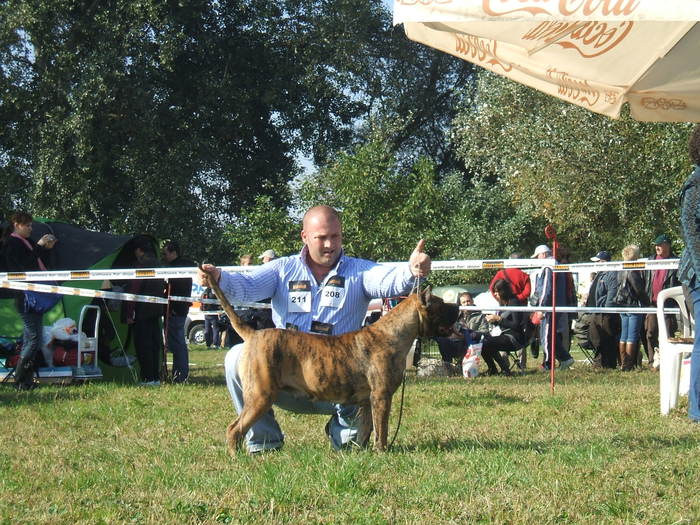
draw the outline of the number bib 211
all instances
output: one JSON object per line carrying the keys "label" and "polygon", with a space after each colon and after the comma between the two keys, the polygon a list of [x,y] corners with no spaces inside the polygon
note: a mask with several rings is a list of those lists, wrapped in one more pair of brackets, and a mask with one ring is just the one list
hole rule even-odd
{"label": "number bib 211", "polygon": [[296,313],[309,313],[311,310],[311,285],[309,281],[289,281],[288,307],[288,311]]}

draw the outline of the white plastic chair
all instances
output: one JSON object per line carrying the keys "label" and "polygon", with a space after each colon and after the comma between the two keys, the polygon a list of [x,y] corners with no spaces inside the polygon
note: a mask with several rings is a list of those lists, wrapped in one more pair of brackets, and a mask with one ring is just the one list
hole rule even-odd
{"label": "white plastic chair", "polygon": [[669,341],[669,337],[663,311],[664,303],[668,300],[674,300],[680,308],[680,327],[683,339],[692,338],[694,333],[694,322],[689,317],[682,288],[680,286],[662,290],[657,297],[657,314],[660,368],[660,411],[662,415],[668,415],[671,409],[677,406],[679,392],[681,361],[683,354],[692,352],[693,342],[683,342]]}

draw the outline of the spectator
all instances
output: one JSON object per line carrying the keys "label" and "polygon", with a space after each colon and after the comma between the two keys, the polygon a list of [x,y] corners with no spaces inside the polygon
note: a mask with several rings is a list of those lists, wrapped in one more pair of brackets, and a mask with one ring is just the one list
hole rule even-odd
{"label": "spectator", "polygon": [[[565,300],[563,304],[557,304],[560,306],[577,306],[578,300],[575,283],[571,272],[560,272],[564,277],[566,285]],[[561,315],[567,315],[567,329],[564,334],[563,341],[564,348],[569,352],[571,348],[571,330],[573,322],[578,318],[578,313],[574,312]],[[570,264],[570,251],[564,246],[560,245],[557,254],[559,264]]]}
{"label": "spectator", "polygon": [[269,250],[265,250],[262,254],[257,257],[261,259],[263,264],[265,264],[274,260],[278,258],[275,251],[271,249],[267,249]]}
{"label": "spectator", "polygon": [[695,422],[700,422],[700,328],[700,281],[698,277],[700,273],[700,125],[696,125],[691,135],[689,143],[690,158],[694,166],[694,170],[685,182],[681,191],[681,231],[685,246],[679,265],[679,277],[684,286],[689,292],[691,300],[695,327],[695,339],[691,357],[691,364],[688,403],[688,417]]}
{"label": "spectator", "polygon": [[[277,327],[316,333],[340,335],[361,328],[371,298],[399,296],[409,291],[417,278],[426,276],[430,269],[430,258],[423,252],[424,242],[420,241],[411,255],[408,264],[390,266],[345,256],[342,246],[342,228],[339,213],[327,206],[315,206],[304,214],[301,236],[304,246],[300,254],[281,258],[266,264],[249,274],[223,272],[209,264],[204,266],[210,277],[219,280],[222,290],[231,298],[240,301],[253,301],[272,296],[273,319]],[[312,401],[300,393],[289,393],[281,391],[275,405],[296,412],[327,414],[332,416],[326,426],[326,432],[335,450],[351,445],[356,440],[357,430],[355,422],[357,407]],[[283,445],[283,434],[271,410],[252,426],[246,437],[248,451],[252,453],[279,448]],[[225,360],[226,382],[238,412],[243,406],[242,386],[238,373],[238,364],[244,345],[238,345],[229,351]],[[322,295],[323,290],[331,290],[332,294]]]}
{"label": "spectator", "polygon": [[[640,333],[645,314],[621,313],[621,332],[619,344],[620,363],[622,371],[629,371],[636,367],[639,347]],[[646,291],[644,280],[640,271],[631,271],[625,270],[617,273],[617,288],[613,301],[615,306],[628,307],[638,306],[647,307],[651,304]],[[628,245],[622,251],[623,261],[633,261],[639,258],[639,247],[635,245]]]}
{"label": "spectator", "polygon": [[[164,305],[156,303],[127,301],[124,303],[126,323],[132,325],[133,339],[140,371],[140,385],[145,386],[159,386],[163,336],[161,328],[161,323],[164,312]],[[151,268],[159,266],[152,241],[145,237],[137,240],[134,246],[134,253],[138,268]],[[165,283],[163,279],[134,279],[129,282],[128,293],[151,296],[164,297]]]}
{"label": "spectator", "polygon": [[[494,314],[487,315],[486,319],[493,327],[490,333],[484,335],[482,342],[482,356],[488,367],[487,375],[498,375],[497,362],[501,369],[500,373],[507,376],[511,375],[508,359],[499,352],[514,352],[524,347],[526,343],[526,330],[527,316],[524,312],[514,311],[499,311]],[[499,279],[493,285],[492,292],[501,306],[520,306],[519,301],[513,293],[509,282],[505,279]]]}
{"label": "spectator", "polygon": [[[168,349],[173,355],[173,383],[181,383],[186,381],[189,375],[188,347],[185,338],[184,327],[191,303],[182,301],[169,301],[167,312],[168,316],[166,322],[167,344]],[[182,256],[179,244],[173,241],[168,241],[162,248],[161,253],[162,259],[167,266],[174,267],[197,267],[194,262]],[[192,278],[170,278],[168,282],[167,296],[189,297],[192,292]]]}
{"label": "spectator", "polygon": [[[518,268],[506,268],[498,271],[493,278],[489,286],[489,289],[493,295],[494,283],[501,278],[507,280],[510,284],[516,299],[518,300],[519,305],[526,305],[531,293],[531,283],[529,275]],[[512,253],[509,259],[520,259],[522,254],[516,253]]]}
{"label": "spectator", "polygon": [[242,266],[247,266],[251,265],[252,259],[252,254],[245,254],[240,257],[239,261],[239,265]]}
{"label": "spectator", "polygon": [[[480,311],[460,310],[459,318],[457,322],[461,328],[469,330],[473,332],[487,333],[489,329],[489,324],[486,320],[485,315]],[[463,292],[458,295],[458,306],[474,306],[473,296],[468,292]]]}
{"label": "spectator", "polygon": [[[452,364],[455,359],[460,363],[464,356],[469,345],[473,341],[475,342],[480,340],[484,333],[487,333],[490,327],[486,320],[485,315],[478,311],[461,310],[458,318],[453,326],[450,334],[436,337],[434,339],[438,345],[438,349],[444,362]],[[473,296],[468,292],[463,292],[458,295],[457,301],[459,306],[474,306]]]}
{"label": "spectator", "polygon": [[[555,357],[559,362],[559,370],[567,370],[574,362],[564,343],[569,340],[569,315],[560,313],[556,315],[556,326],[552,326],[553,317],[552,312],[536,312],[535,318],[539,323],[539,338],[543,351],[544,362],[542,366],[543,370],[549,370],[551,362],[550,353],[553,333],[555,340]],[[556,303],[562,306],[566,304],[567,300],[568,279],[564,273],[554,273],[551,267],[544,267],[536,274],[534,291],[532,301],[537,306],[552,306],[554,297],[553,279],[556,279]],[[547,245],[538,245],[531,258],[548,259],[552,257],[551,251]]]}
{"label": "spectator", "polygon": [[[19,211],[12,214],[9,218],[9,225],[3,236],[3,250],[7,271],[15,272],[42,271],[48,270],[43,259],[54,246],[57,240],[53,235],[45,234],[35,243],[31,238],[33,217],[27,212]],[[35,386],[34,380],[35,358],[38,350],[42,348],[43,330],[43,312],[34,311],[31,307],[25,304],[25,294],[17,291],[14,295],[16,308],[24,324],[20,356],[15,368],[15,384],[18,390],[28,390]]]}
{"label": "spectator", "polygon": [[[618,360],[618,344],[620,332],[620,319],[618,313],[593,313],[591,317],[589,329],[589,339],[594,349],[594,364],[606,368],[616,369]],[[614,293],[609,295],[608,290],[616,291],[617,283],[617,272],[602,271],[595,274],[589,290],[586,306],[591,307],[612,307]],[[609,251],[600,251],[590,260],[594,262],[608,262],[612,259]]]}
{"label": "spectator", "polygon": [[[646,282],[646,291],[652,306],[656,306],[658,293],[664,289],[679,286],[678,271],[674,269],[659,269],[645,272]],[[656,313],[648,313],[644,321],[644,335],[643,342],[646,349],[649,366],[653,369],[658,369],[659,363],[657,358],[658,344],[658,326]],[[655,253],[651,258],[655,260],[662,259],[676,258],[672,251],[670,238],[663,233],[654,239]],[[674,315],[667,315],[665,318],[668,334],[674,334],[677,329],[677,323]],[[665,306],[674,307],[674,301],[668,301]]]}
{"label": "spectator", "polygon": [[[268,308],[263,308],[261,309],[252,309],[249,313],[251,317],[251,322],[259,324],[262,328],[269,328],[274,327],[274,323],[272,319],[272,311]],[[266,264],[276,259],[277,256],[274,250],[268,249],[259,256],[259,259],[262,259],[262,263]],[[261,302],[270,304],[272,299],[268,297],[261,300]]]}
{"label": "spectator", "polygon": [[434,339],[438,345],[438,349],[441,356],[442,361],[448,363],[453,364],[455,358],[460,363],[464,356],[471,339],[471,331],[455,323],[450,334],[442,336],[434,337]]}
{"label": "spectator", "polygon": [[[204,314],[204,330],[206,349],[219,349],[220,339],[220,328],[219,317],[217,313],[211,314]],[[215,312],[220,309],[219,305],[215,303],[202,302],[200,309],[204,312]],[[217,299],[212,289],[208,287],[201,293],[201,299],[207,300],[210,299]]]}

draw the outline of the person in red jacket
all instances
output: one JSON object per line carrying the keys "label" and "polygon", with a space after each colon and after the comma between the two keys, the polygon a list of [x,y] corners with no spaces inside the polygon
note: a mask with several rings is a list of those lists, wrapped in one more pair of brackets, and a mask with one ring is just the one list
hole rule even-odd
{"label": "person in red jacket", "polygon": [[[509,283],[512,290],[519,305],[527,305],[531,290],[531,282],[528,274],[517,268],[506,268],[498,271],[490,282],[489,289],[493,296],[495,282],[500,279],[504,279]],[[520,259],[521,255],[517,252],[510,255],[510,259]]]}

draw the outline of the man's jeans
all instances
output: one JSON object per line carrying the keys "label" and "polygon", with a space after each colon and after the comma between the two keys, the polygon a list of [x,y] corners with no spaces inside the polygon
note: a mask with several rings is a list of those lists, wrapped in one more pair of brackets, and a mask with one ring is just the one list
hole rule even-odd
{"label": "man's jeans", "polygon": [[183,382],[187,379],[189,374],[188,351],[184,333],[184,327],[187,316],[170,316],[167,321],[167,337],[168,349],[173,355],[173,382],[178,383]]}
{"label": "man's jeans", "polygon": [[[301,392],[296,396],[288,392],[280,392],[275,402],[276,406],[295,413],[332,415],[328,428],[332,446],[337,450],[355,441],[357,434],[356,420],[357,406],[347,406],[319,401],[313,402]],[[258,420],[251,428],[246,435],[247,451],[252,452],[280,448],[284,440],[284,436],[277,422],[271,409]],[[243,396],[241,382],[238,373],[238,364],[244,344],[237,344],[227,354],[225,360],[225,373],[227,385],[236,410],[240,414],[243,407]]]}
{"label": "man's jeans", "polygon": [[700,284],[696,284],[696,287],[690,290],[690,296],[692,300],[694,310],[695,328],[695,337],[693,349],[691,355],[691,362],[688,407],[688,416],[692,421],[700,422],[700,331],[698,323],[700,320]]}

